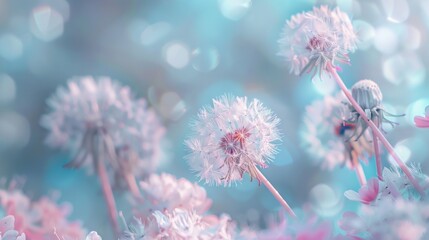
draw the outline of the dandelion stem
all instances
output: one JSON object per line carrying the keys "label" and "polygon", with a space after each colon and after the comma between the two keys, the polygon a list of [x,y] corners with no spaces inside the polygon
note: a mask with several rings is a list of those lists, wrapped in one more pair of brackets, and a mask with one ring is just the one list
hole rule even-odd
{"label": "dandelion stem", "polygon": [[367,184],[366,177],[361,164],[360,163],[355,166],[355,171],[357,175],[360,185],[363,186]]}
{"label": "dandelion stem", "polygon": [[[113,193],[104,163],[101,158],[99,153],[101,153],[100,148],[101,142],[97,143],[99,144],[95,143],[92,147],[93,151],[93,155],[97,170],[103,193],[107,206],[109,214],[112,227],[115,235],[118,236],[119,231],[119,227],[117,221],[117,212],[116,205]],[[95,136],[94,141],[98,139]],[[97,148],[94,147],[97,146]]]}
{"label": "dandelion stem", "polygon": [[135,178],[133,174],[129,173],[124,173],[124,177],[126,181],[130,191],[133,195],[135,197],[141,200],[142,199],[140,191]]}
{"label": "dandelion stem", "polygon": [[413,185],[420,194],[424,197],[424,192],[422,188],[413,176],[408,168],[396,153],[391,145],[384,136],[378,127],[369,119],[364,111],[352,96],[350,92],[347,88],[335,69],[332,65],[328,65],[328,70],[331,74],[350,102],[355,109],[366,122],[376,136],[386,148],[389,153],[393,158],[398,165],[403,171]]}
{"label": "dandelion stem", "polygon": [[382,165],[380,151],[378,139],[374,131],[372,131],[373,135],[373,142],[375,155],[376,161],[377,175],[379,180],[383,181],[382,172]]}
{"label": "dandelion stem", "polygon": [[265,177],[256,166],[255,168],[257,175],[258,180],[263,183],[272,194],[280,203],[286,210],[291,216],[296,217],[296,215],[293,210],[292,210],[288,204],[282,197],[279,193],[273,186]]}

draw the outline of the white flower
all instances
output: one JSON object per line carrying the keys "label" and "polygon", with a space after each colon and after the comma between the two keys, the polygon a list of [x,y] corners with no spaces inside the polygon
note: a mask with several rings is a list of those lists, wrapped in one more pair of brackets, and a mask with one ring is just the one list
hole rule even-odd
{"label": "white flower", "polygon": [[211,200],[207,198],[206,192],[204,188],[183,178],[178,179],[172,175],[165,173],[158,175],[153,174],[144,181],[140,182],[140,186],[145,200],[141,205],[137,200],[135,214],[139,216],[148,216],[150,212],[157,210],[161,211],[168,210],[172,211],[173,209],[178,208],[185,209],[191,211],[195,211],[200,214],[205,213],[211,205]]}
{"label": "white flower", "polygon": [[356,130],[356,125],[345,120],[350,117],[350,112],[345,104],[347,99],[341,92],[334,96],[325,96],[324,99],[316,101],[307,107],[304,117],[303,124],[303,130],[301,133],[302,142],[308,153],[312,155],[315,160],[321,162],[322,167],[332,169],[338,165],[342,166],[345,165],[352,169],[360,160],[365,161],[373,152],[372,146],[369,140],[369,135],[357,140],[350,139],[352,135]]}
{"label": "white flower", "polygon": [[170,212],[160,213],[162,212],[157,211],[153,214],[154,218],[151,218],[151,222],[149,223],[147,239],[161,239],[184,240],[221,240],[221,239],[225,240],[232,239],[234,229],[231,224],[231,220],[228,216],[224,215],[220,218],[213,221],[205,221],[207,220],[193,211],[190,211],[178,208]]}
{"label": "white flower", "polygon": [[350,20],[346,13],[342,12],[338,7],[332,10],[325,6],[318,7],[314,7],[312,11],[302,13],[292,16],[285,26],[279,42],[280,46],[280,50],[279,55],[285,57],[290,63],[290,71],[297,75],[306,72],[320,73],[327,68],[329,63],[335,66],[336,62],[349,63],[348,53],[356,50],[357,38]]}
{"label": "white flower", "polygon": [[98,234],[97,232],[93,231],[92,231],[87,235],[86,240],[102,240],[102,239]]}
{"label": "white flower", "polygon": [[267,162],[271,160],[276,151],[275,141],[281,140],[280,139],[277,127],[279,120],[270,110],[266,108],[256,98],[249,102],[246,97],[240,97],[224,96],[213,100],[213,106],[201,109],[193,126],[195,135],[185,142],[192,152],[187,158],[192,169],[197,172],[198,176],[207,183],[211,183],[227,185],[234,181],[241,180],[244,173],[249,173],[252,178],[256,178],[256,167],[266,167]]}
{"label": "white flower", "polygon": [[122,86],[106,77],[101,77],[97,79],[88,76],[73,78],[68,83],[67,88],[60,87],[48,101],[50,112],[42,117],[41,124],[50,131],[46,141],[50,146],[68,149],[75,155],[75,159],[67,165],[71,167],[79,167],[84,165],[91,169],[94,163],[94,154],[103,155],[99,158],[105,159],[111,176],[117,178],[129,172],[139,176],[152,172],[156,166],[160,148],[160,141],[164,131],[154,111],[148,108],[144,99],[136,100],[132,95],[129,88]]}
{"label": "white flower", "polygon": [[26,235],[23,233],[19,234],[19,232],[15,230],[15,220],[14,216],[9,215],[0,219],[0,240],[26,240]]}
{"label": "white flower", "polygon": [[[353,97],[359,105],[365,112],[368,118],[372,120],[379,127],[383,127],[382,123],[387,123],[393,127],[398,124],[391,121],[384,116],[396,117],[400,117],[405,115],[395,115],[388,112],[383,108],[382,103],[383,96],[379,87],[374,81],[370,80],[360,80],[352,86],[351,91]],[[357,139],[359,139],[368,127],[368,125],[365,121],[349,102],[349,108],[353,115],[347,120],[359,126],[362,131],[357,133],[357,131],[352,135]]]}

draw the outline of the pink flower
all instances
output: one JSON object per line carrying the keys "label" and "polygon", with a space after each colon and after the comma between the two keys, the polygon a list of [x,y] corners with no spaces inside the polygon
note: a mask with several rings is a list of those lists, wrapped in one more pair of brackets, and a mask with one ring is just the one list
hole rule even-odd
{"label": "pink flower", "polygon": [[185,209],[191,211],[195,211],[200,214],[205,212],[211,207],[211,200],[207,197],[205,189],[196,184],[189,181],[183,178],[178,179],[172,175],[164,173],[157,175],[154,174],[148,177],[147,180],[140,182],[140,187],[142,191],[144,201],[141,205],[138,200],[134,202],[135,207],[134,214],[139,217],[144,217],[149,215],[154,211],[164,211],[166,210],[171,211],[177,208]]}
{"label": "pink flower", "polygon": [[414,121],[415,121],[415,125],[420,128],[429,128],[429,106],[427,106],[425,110],[425,117],[417,116],[415,116]]}
{"label": "pink flower", "polygon": [[58,205],[53,198],[42,197],[42,198],[36,201],[31,200],[18,189],[10,189],[6,190],[0,189],[0,204],[6,214],[14,216],[15,220],[15,229],[26,234],[28,239],[35,240],[56,239],[56,235],[66,240],[81,239],[85,236],[85,232],[79,221],[71,221],[68,219],[71,212],[71,208],[69,204]]}
{"label": "pink flower", "polygon": [[249,102],[246,97],[223,96],[217,99],[213,99],[213,106],[208,108],[201,109],[194,124],[194,137],[185,142],[191,151],[187,158],[192,169],[197,173],[201,180],[205,180],[206,183],[211,183],[229,185],[235,181],[241,180],[245,173],[250,174],[251,178],[257,178],[256,167],[266,167],[276,152],[276,147],[275,142],[281,139],[280,138],[277,127],[279,120],[269,109],[265,108],[259,100],[255,99]]}
{"label": "pink flower", "polygon": [[[383,181],[376,179],[369,180],[367,184],[361,187],[358,193],[352,190],[346,191],[344,195],[350,200],[362,202],[362,203],[372,205],[378,205],[381,200],[388,199],[392,200],[403,199],[411,201],[421,201],[421,196],[401,171],[396,168],[391,169],[385,168],[383,170]],[[410,169],[413,176],[420,184],[427,193],[429,189],[429,177],[421,172],[420,168],[412,165]]]}
{"label": "pink flower", "polygon": [[349,190],[345,192],[345,195],[348,199],[353,200],[359,201],[365,204],[369,204],[376,200],[378,196],[379,192],[379,180],[375,178],[373,178],[368,181],[367,185],[362,186],[359,191],[359,193],[354,192],[356,191]]}

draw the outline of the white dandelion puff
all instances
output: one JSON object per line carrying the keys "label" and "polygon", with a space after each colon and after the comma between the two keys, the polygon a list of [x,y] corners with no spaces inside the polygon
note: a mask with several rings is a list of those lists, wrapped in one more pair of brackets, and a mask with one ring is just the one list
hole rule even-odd
{"label": "white dandelion puff", "polygon": [[297,75],[306,72],[312,72],[321,74],[322,71],[327,70],[328,64],[334,66],[338,63],[349,63],[348,53],[354,51],[357,46],[357,37],[350,20],[348,16],[337,7],[331,10],[325,5],[320,7],[315,7],[310,11],[294,15],[287,21],[279,41],[280,47],[279,55],[283,56],[290,64],[290,72]]}
{"label": "white dandelion puff", "polygon": [[191,152],[187,158],[192,169],[196,172],[200,179],[208,183],[213,183],[219,185],[229,186],[233,182],[240,181],[245,173],[249,174],[252,180],[254,177],[259,183],[263,183],[271,192],[274,196],[293,217],[295,214],[278,192],[264,176],[257,167],[265,168],[274,155],[277,151],[276,142],[280,140],[279,132],[277,127],[280,121],[269,109],[264,107],[260,101],[256,99],[250,101],[245,97],[223,96],[217,99],[213,99],[213,106],[201,109],[193,126],[194,136],[185,142]]}

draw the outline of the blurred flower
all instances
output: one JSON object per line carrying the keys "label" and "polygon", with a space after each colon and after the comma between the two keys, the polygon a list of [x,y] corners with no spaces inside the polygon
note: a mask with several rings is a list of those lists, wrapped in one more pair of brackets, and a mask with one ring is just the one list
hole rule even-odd
{"label": "blurred flower", "polygon": [[177,208],[171,211],[163,211],[165,212],[156,211],[148,219],[145,226],[143,224],[139,219],[134,218],[133,222],[127,225],[127,229],[123,233],[120,240],[130,240],[139,239],[143,240],[156,239],[161,239],[184,240],[190,239],[201,240],[218,240],[223,239],[225,240],[232,239],[234,229],[232,225],[229,217],[225,215],[215,219],[211,218],[204,218],[193,211],[189,211],[184,209]]}
{"label": "blurred flower", "polygon": [[290,240],[295,239],[304,240],[308,239],[309,240],[313,239],[322,240],[329,240],[333,239],[333,229],[332,225],[328,222],[321,221],[317,216],[313,215],[309,215],[303,216],[298,219],[287,219],[281,214],[279,220],[271,220],[268,224],[267,229],[261,230],[244,229],[245,234],[243,232],[240,234],[245,236],[241,239],[252,240]]}
{"label": "blurred flower", "polygon": [[14,188],[8,189],[0,189],[0,203],[1,207],[6,214],[14,216],[15,220],[15,229],[26,234],[28,239],[35,240],[53,239],[56,236],[60,236],[63,240],[82,239],[85,235],[85,231],[81,226],[80,222],[76,221],[71,222],[68,218],[71,213],[71,206],[67,204],[58,205],[53,198],[43,197],[36,201],[31,200],[18,189]]}
{"label": "blurred flower", "polygon": [[[345,191],[345,196],[349,199],[355,201],[359,201],[366,204],[378,205],[381,200],[388,199],[392,200],[403,199],[410,201],[421,201],[421,196],[401,170],[397,168],[389,169],[384,167],[383,174],[383,181],[376,179],[371,179],[367,185],[361,187],[358,193],[352,190]],[[409,168],[412,175],[419,183],[423,188],[426,193],[429,193],[429,177],[421,172],[420,167],[413,165]]]}
{"label": "blurred flower", "polygon": [[414,118],[415,124],[417,127],[422,128],[429,128],[429,106],[427,106],[425,110],[425,117],[417,116]]}
{"label": "blurred flower", "polygon": [[345,212],[339,223],[340,228],[346,232],[346,235],[352,239],[380,239],[403,240],[410,240],[429,239],[429,205],[424,202],[405,201],[401,199],[393,201],[390,199],[383,199],[376,205],[361,205],[360,214],[358,214],[351,212]]}
{"label": "blurred flower", "polygon": [[290,20],[286,22],[283,32],[279,41],[280,47],[279,55],[284,56],[290,64],[290,71],[297,75],[306,72],[312,72],[321,74],[330,64],[334,65],[338,62],[343,63],[349,63],[348,52],[353,52],[356,48],[357,38],[350,20],[346,13],[342,12],[338,7],[332,10],[325,6],[315,7],[311,11],[293,15]]}
{"label": "blurred flower", "polygon": [[[372,120],[375,124],[382,128],[382,123],[388,123],[393,127],[398,124],[389,120],[384,116],[396,117],[405,116],[403,115],[395,115],[388,112],[382,107],[382,95],[381,91],[379,87],[374,81],[370,80],[360,80],[351,88],[352,96],[360,106],[365,112],[368,118]],[[368,127],[368,125],[365,121],[349,102],[349,106],[352,116],[347,120],[358,126],[353,134],[356,139],[359,139],[365,132]]]}
{"label": "blurred flower", "polygon": [[160,141],[164,133],[164,129],[161,125],[154,111],[148,108],[145,100],[141,99],[137,100],[133,97],[129,88],[122,86],[106,77],[101,77],[96,80],[91,77],[80,77],[69,80],[67,88],[60,87],[48,101],[50,112],[42,117],[41,124],[50,131],[46,141],[50,146],[70,149],[76,158],[66,165],[72,167],[79,167],[84,164],[90,168],[96,163],[95,155],[106,161],[110,176],[116,180],[122,179],[130,173],[139,177],[144,176],[154,171],[159,158],[160,148]]}
{"label": "blurred flower", "polygon": [[207,197],[205,189],[201,187],[196,183],[192,183],[183,178],[178,179],[172,175],[165,173],[158,175],[153,174],[144,181],[140,182],[140,186],[143,193],[143,199],[145,200],[141,205],[138,200],[134,204],[136,208],[134,214],[140,217],[147,216],[154,211],[158,210],[161,211],[167,210],[171,211],[177,208],[179,208],[191,211],[195,211],[200,214],[202,214],[210,208],[211,204],[211,200]]}
{"label": "blurred flower", "polygon": [[98,234],[97,232],[93,231],[92,231],[87,235],[86,240],[102,240],[102,239]]}
{"label": "blurred flower", "polygon": [[350,139],[354,131],[359,127],[345,120],[350,117],[350,112],[345,104],[346,98],[341,92],[334,96],[326,95],[323,100],[318,100],[314,102],[306,108],[306,112],[304,116],[304,128],[301,136],[304,147],[317,161],[322,161],[321,165],[325,168],[332,169],[338,165],[342,166],[345,165],[350,168],[355,167],[361,159],[366,162],[368,157],[373,154],[373,150],[368,135],[355,141]]}
{"label": "blurred flower", "polygon": [[26,240],[26,236],[24,233],[18,234],[20,233],[16,230],[15,229],[15,219],[13,216],[9,215],[5,217],[4,216],[1,220],[0,218],[0,239],[5,240]]}
{"label": "blurred flower", "polygon": [[270,110],[266,108],[256,99],[252,100],[249,105],[246,97],[240,97],[224,96],[217,99],[213,99],[213,107],[204,108],[198,113],[198,118],[193,126],[195,136],[185,142],[190,149],[192,153],[187,157],[192,170],[196,171],[199,177],[209,183],[228,185],[232,182],[242,179],[244,173],[249,173],[252,179],[257,178],[256,167],[266,167],[266,163],[271,160],[276,151],[276,147],[274,142],[280,139],[277,127],[279,120]]}
{"label": "blurred flower", "polygon": [[129,224],[127,224],[124,217],[122,213],[120,213],[120,216],[126,228],[121,234],[119,238],[119,240],[143,240],[145,236],[145,228],[143,224],[139,218],[134,217]]}

